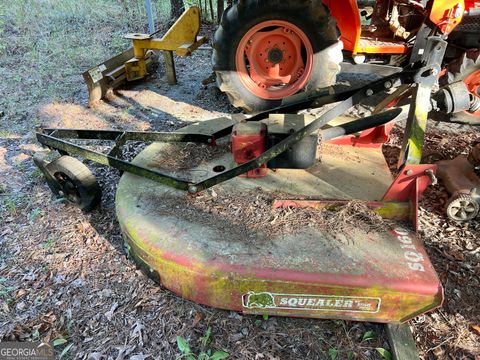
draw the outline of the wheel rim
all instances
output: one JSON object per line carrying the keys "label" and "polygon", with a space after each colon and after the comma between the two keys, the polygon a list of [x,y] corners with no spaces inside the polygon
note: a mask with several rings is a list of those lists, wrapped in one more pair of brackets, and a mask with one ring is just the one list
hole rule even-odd
{"label": "wheel rim", "polygon": [[[466,77],[464,81],[468,89],[472,95],[476,97],[478,102],[480,102],[480,70],[474,72],[467,77]],[[479,116],[480,118],[480,108],[475,111],[468,111],[467,113],[472,115]]]}
{"label": "wheel rim", "polygon": [[79,204],[81,201],[81,197],[78,188],[69,176],[62,172],[57,172],[54,176],[58,182],[60,186],[60,195],[65,198],[69,201],[75,204]]}
{"label": "wheel rim", "polygon": [[305,86],[313,70],[313,48],[309,39],[301,29],[290,22],[278,20],[271,20],[259,23],[248,31],[241,40],[236,52],[236,69],[243,84],[251,93],[263,99],[278,100],[295,94]]}
{"label": "wheel rim", "polygon": [[478,208],[474,202],[474,200],[464,199],[465,198],[460,198],[455,200],[450,204],[449,209],[448,208],[450,217],[454,220],[461,221],[466,221],[471,220],[477,216]]}

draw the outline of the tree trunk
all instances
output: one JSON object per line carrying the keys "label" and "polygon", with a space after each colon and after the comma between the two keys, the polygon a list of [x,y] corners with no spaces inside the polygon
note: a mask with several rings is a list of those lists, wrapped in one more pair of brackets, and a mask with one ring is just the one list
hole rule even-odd
{"label": "tree trunk", "polygon": [[179,18],[181,14],[185,11],[183,0],[170,0],[171,9],[170,12],[170,18],[173,20],[175,20]]}
{"label": "tree trunk", "polygon": [[213,0],[209,0],[210,10],[212,23],[214,23],[215,17],[213,6]]}
{"label": "tree trunk", "polygon": [[224,0],[217,0],[217,22],[220,23],[222,15],[224,11]]}

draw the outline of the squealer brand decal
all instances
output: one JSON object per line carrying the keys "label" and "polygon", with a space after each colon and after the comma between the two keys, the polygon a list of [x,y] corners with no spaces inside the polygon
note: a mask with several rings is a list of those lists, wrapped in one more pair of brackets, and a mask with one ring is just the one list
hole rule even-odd
{"label": "squealer brand decal", "polygon": [[277,294],[266,292],[249,292],[242,297],[243,307],[249,309],[275,309],[298,310],[338,311],[358,312],[375,313],[379,311],[381,303],[381,298],[341,296],[320,295]]}

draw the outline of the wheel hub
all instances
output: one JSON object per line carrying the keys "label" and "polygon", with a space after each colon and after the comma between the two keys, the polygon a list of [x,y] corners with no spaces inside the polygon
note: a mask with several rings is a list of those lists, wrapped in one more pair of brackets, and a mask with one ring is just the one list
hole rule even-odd
{"label": "wheel hub", "polygon": [[59,172],[54,175],[54,176],[57,180],[59,183],[61,188],[60,193],[60,195],[65,197],[68,200],[73,203],[78,203],[80,198],[79,192],[77,187],[73,182],[66,174]]}
{"label": "wheel hub", "polygon": [[268,59],[271,63],[276,64],[280,63],[283,59],[283,51],[277,48],[274,48],[270,50],[268,54]]}
{"label": "wheel hub", "polygon": [[478,214],[479,210],[479,206],[475,199],[466,195],[464,195],[457,198],[452,199],[447,207],[447,214],[449,218],[455,221],[469,221],[475,218]]}
{"label": "wheel hub", "polygon": [[293,95],[302,89],[306,84],[311,74],[313,67],[313,49],[309,39],[301,29],[287,21],[271,20],[258,24],[249,30],[244,36],[237,47],[236,60],[237,71],[243,84],[254,94],[260,98],[273,100],[280,99]]}

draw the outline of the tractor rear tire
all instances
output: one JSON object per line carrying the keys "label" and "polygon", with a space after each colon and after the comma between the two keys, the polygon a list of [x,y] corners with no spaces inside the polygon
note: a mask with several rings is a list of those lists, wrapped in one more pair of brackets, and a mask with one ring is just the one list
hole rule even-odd
{"label": "tractor rear tire", "polygon": [[475,110],[456,113],[452,114],[451,121],[469,124],[480,124],[480,94],[477,94],[480,89],[480,49],[473,49],[465,52],[461,57],[449,64],[448,64],[446,73],[440,81],[441,85],[446,85],[461,81],[464,81],[469,88],[473,88],[472,80],[473,82],[474,80],[477,87],[477,93],[471,96],[476,97],[477,106]]}
{"label": "tractor rear tire", "polygon": [[[213,44],[213,67],[216,73],[217,83],[221,91],[225,92],[234,106],[248,112],[257,112],[270,109],[281,105],[282,99],[291,96],[300,91],[327,87],[334,84],[342,62],[342,44],[339,40],[339,32],[334,18],[330,16],[328,8],[322,4],[322,0],[298,0],[294,1],[274,0],[238,0],[224,11],[220,25],[215,34]],[[284,73],[275,75],[275,80],[285,75],[285,79],[290,79],[288,83],[280,81],[285,85],[269,85],[269,79],[258,83],[258,78],[251,75],[253,67],[247,54],[250,45],[255,45],[258,41],[259,45],[255,52],[250,52],[256,68],[268,75],[268,64],[272,68],[278,64],[277,71],[282,65]],[[295,38],[290,45],[289,39],[281,40],[281,31]],[[269,32],[266,39],[252,41],[260,36],[264,36]],[[268,48],[271,40],[273,44]],[[258,56],[263,56],[260,61]]]}

